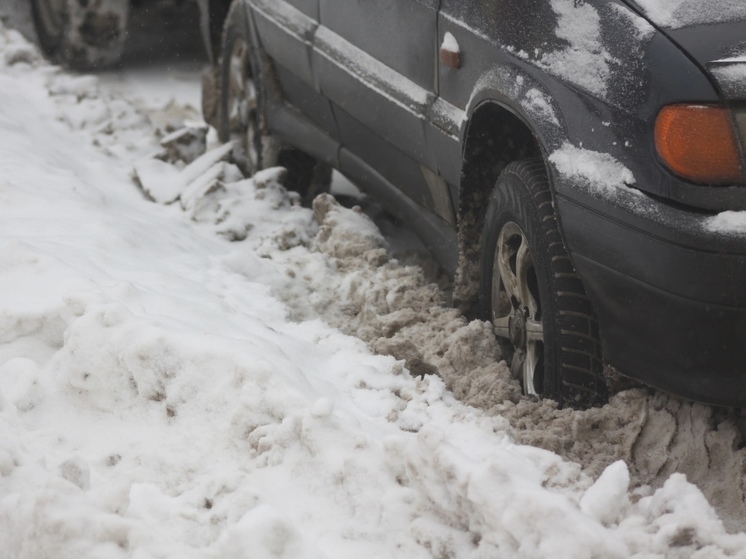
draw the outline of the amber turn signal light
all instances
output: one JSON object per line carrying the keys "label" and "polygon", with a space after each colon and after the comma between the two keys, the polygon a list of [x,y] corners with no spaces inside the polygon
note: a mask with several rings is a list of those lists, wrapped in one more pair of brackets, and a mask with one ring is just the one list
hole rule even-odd
{"label": "amber turn signal light", "polygon": [[701,104],[678,104],[664,107],[659,113],[655,125],[655,143],[658,154],[666,165],[676,174],[693,182],[709,184],[722,184],[744,182],[744,176],[738,143],[731,121],[729,111],[722,106]]}

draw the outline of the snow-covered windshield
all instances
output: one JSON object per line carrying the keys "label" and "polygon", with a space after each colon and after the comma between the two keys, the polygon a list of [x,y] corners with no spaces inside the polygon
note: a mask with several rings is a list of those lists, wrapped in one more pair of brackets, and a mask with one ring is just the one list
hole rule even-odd
{"label": "snow-covered windshield", "polygon": [[668,28],[680,28],[698,24],[719,23],[740,20],[746,20],[746,2],[742,0],[636,0],[636,2],[652,21],[658,25]]}

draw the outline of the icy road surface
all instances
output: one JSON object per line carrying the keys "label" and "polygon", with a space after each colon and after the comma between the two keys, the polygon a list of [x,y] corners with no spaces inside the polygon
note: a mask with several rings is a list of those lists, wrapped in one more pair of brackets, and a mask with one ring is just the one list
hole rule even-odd
{"label": "icy road surface", "polygon": [[[71,75],[44,62],[33,45],[8,25],[25,26],[21,10],[0,7],[10,21],[0,25],[0,558],[188,558],[271,559],[340,558],[505,558],[746,557],[743,452],[733,416],[640,389],[619,394],[603,409],[575,412],[521,398],[486,324],[468,321],[447,306],[445,293],[421,268],[393,258],[391,244],[364,213],[343,207],[326,195],[307,210],[282,188],[276,170],[245,181],[223,160],[177,190],[174,204],[149,202],[131,177],[133,166],[150,160],[165,129],[199,117],[188,105],[198,85],[179,74],[176,100],[162,99],[163,88],[132,73],[101,78]],[[208,189],[209,177],[222,177],[222,186]]]}

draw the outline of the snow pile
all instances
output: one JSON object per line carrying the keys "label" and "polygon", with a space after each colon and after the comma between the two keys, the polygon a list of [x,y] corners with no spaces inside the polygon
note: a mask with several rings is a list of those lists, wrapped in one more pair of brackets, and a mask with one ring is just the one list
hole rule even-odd
{"label": "snow pile", "polygon": [[[46,77],[60,72],[40,63],[0,66],[0,263],[0,549],[10,557],[190,558],[505,557],[726,557],[743,553],[746,535],[728,535],[698,489],[676,474],[659,489],[630,487],[630,472],[622,462],[599,468],[597,481],[554,452],[517,443],[534,436],[570,455],[584,445],[607,458],[615,436],[651,459],[650,470],[677,466],[647,450],[663,433],[674,450],[680,419],[651,422],[647,418],[674,413],[673,403],[654,407],[641,391],[622,394],[606,409],[580,413],[522,399],[499,357],[488,325],[467,321],[444,303],[442,292],[416,269],[393,261],[379,231],[365,215],[323,196],[308,210],[282,187],[278,169],[244,180],[213,152],[182,179],[172,204],[146,201],[129,176],[132,161],[154,145],[153,132],[138,140],[133,131],[149,124],[97,129],[78,117],[82,100],[76,95],[51,95]],[[713,461],[734,442],[732,429],[719,438],[703,433],[691,413],[690,438],[707,440]],[[457,402],[436,371],[465,398],[481,396],[493,415]],[[130,147],[98,149],[86,140],[121,136]],[[84,98],[109,108],[107,95],[90,82]],[[372,354],[365,342],[340,332],[335,325],[362,336],[381,352],[392,350],[403,358]],[[623,438],[629,425],[643,433],[648,425],[659,426],[645,436]],[[172,169],[181,175],[198,160]]]}
{"label": "snow pile", "polygon": [[741,0],[712,0],[705,2],[698,0],[636,0],[637,3],[657,25],[674,29],[693,25],[725,22],[742,20],[746,19],[746,4]]}

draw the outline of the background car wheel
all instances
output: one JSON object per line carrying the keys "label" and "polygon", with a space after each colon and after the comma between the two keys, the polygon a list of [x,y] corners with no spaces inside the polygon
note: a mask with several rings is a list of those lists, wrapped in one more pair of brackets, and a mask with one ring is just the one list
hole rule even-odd
{"label": "background car wheel", "polygon": [[41,48],[47,57],[73,69],[85,71],[109,66],[119,61],[123,51],[129,14],[129,0],[31,0],[33,17]]}
{"label": "background car wheel", "polygon": [[604,378],[597,321],[592,308],[565,248],[554,212],[554,207],[544,164],[541,159],[532,159],[509,164],[500,176],[489,202],[484,231],[481,266],[480,305],[491,321],[513,375],[521,381],[524,393],[555,399],[562,405],[585,407],[604,403],[607,397],[607,387]]}
{"label": "background car wheel", "polygon": [[331,167],[300,150],[284,144],[270,133],[266,117],[266,107],[269,100],[262,74],[258,69],[262,67],[258,55],[251,47],[247,17],[243,2],[234,2],[227,17],[223,35],[222,56],[220,64],[220,85],[219,130],[221,141],[235,140],[238,148],[234,153],[234,159],[244,172],[250,175],[261,169],[280,165],[287,168],[286,187],[299,193],[305,204],[309,204],[316,195],[329,190],[331,179]]}

